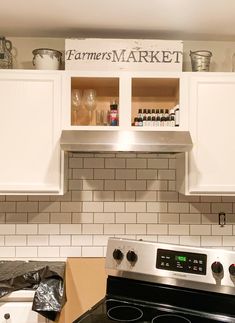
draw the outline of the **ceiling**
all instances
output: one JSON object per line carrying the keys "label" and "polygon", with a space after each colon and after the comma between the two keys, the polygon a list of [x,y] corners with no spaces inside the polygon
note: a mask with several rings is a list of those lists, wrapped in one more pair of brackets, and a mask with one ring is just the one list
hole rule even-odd
{"label": "ceiling", "polygon": [[235,0],[229,0],[115,0],[41,0],[37,1],[21,0],[10,0],[1,2],[0,19],[0,30],[2,35],[12,37],[63,37],[61,38],[76,37],[151,38],[194,40],[228,40],[235,41]]}

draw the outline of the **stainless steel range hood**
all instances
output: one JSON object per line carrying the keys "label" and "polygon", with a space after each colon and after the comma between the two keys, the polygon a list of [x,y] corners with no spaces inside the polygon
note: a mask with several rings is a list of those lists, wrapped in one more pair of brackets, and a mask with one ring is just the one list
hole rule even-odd
{"label": "stainless steel range hood", "polygon": [[143,152],[176,153],[189,151],[192,147],[192,142],[190,134],[188,131],[142,131],[106,130],[102,131],[94,130],[63,130],[61,137],[61,149],[65,151],[80,152]]}

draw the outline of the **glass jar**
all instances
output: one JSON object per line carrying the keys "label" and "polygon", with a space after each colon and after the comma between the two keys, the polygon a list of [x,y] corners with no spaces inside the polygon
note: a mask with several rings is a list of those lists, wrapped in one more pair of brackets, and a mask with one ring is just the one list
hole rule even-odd
{"label": "glass jar", "polygon": [[4,37],[0,36],[0,69],[10,69],[13,67],[12,56],[11,49],[12,51],[12,45],[11,41],[8,40]]}

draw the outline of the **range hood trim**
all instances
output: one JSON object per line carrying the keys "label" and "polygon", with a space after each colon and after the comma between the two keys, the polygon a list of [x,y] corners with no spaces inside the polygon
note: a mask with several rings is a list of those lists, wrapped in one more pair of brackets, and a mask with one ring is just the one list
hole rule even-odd
{"label": "range hood trim", "polygon": [[62,132],[60,145],[62,150],[74,152],[134,152],[177,153],[190,151],[192,147],[192,140],[189,131],[141,131],[135,130],[131,131],[119,130],[63,130]]}

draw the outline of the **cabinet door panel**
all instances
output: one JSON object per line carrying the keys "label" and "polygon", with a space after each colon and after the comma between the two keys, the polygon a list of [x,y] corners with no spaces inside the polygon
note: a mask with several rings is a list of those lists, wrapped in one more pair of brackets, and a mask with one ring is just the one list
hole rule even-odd
{"label": "cabinet door panel", "polygon": [[192,78],[191,86],[190,107],[190,126],[193,142],[193,149],[189,156],[189,191],[199,193],[235,193],[235,174],[234,170],[235,160],[235,146],[233,142],[235,135],[235,130],[234,126],[235,120],[235,77],[228,76],[218,77],[205,77]]}
{"label": "cabinet door panel", "polygon": [[59,78],[53,75],[34,75],[30,74],[16,75],[13,74],[0,77],[0,95],[1,99],[0,114],[0,144],[1,148],[0,169],[0,191],[5,192],[58,192],[60,187],[60,149],[59,145],[60,125],[60,113]]}
{"label": "cabinet door panel", "polygon": [[[8,322],[11,323],[45,323],[47,322],[45,318],[30,309],[32,308],[32,302],[7,302],[9,303],[0,302],[0,323],[4,323]],[[10,317],[7,320],[6,317]]]}

